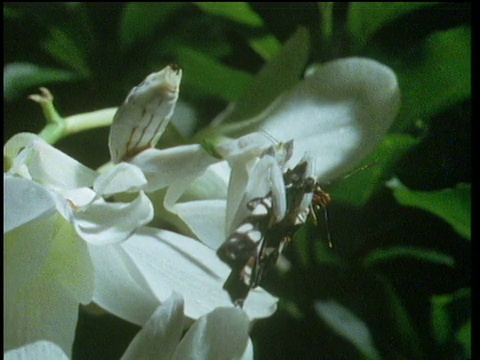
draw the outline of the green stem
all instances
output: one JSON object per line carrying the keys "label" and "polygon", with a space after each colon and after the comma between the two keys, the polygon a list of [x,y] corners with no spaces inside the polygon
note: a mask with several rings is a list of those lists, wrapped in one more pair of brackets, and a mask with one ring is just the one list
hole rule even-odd
{"label": "green stem", "polygon": [[52,144],[62,137],[64,133],[65,129],[64,119],[60,116],[54,107],[53,102],[53,97],[49,90],[45,88],[40,88],[40,94],[29,95],[30,99],[36,102],[41,106],[44,116],[46,120],[47,124],[43,130],[39,134],[40,138],[41,137],[49,143]]}
{"label": "green stem", "polygon": [[38,135],[48,143],[53,145],[55,143],[64,136],[65,130],[63,125],[61,124],[47,124],[41,131]]}
{"label": "green stem", "polygon": [[53,144],[62,138],[79,132],[96,128],[108,126],[112,123],[117,108],[108,108],[96,111],[75,115],[65,118],[60,117],[53,104],[53,97],[47,88],[40,88],[41,94],[32,95],[28,98],[38,103],[41,107],[46,120],[47,124],[38,135],[50,144]]}
{"label": "green stem", "polygon": [[65,119],[65,136],[74,134],[83,131],[101,127],[105,127],[111,125],[114,116],[118,108],[107,108],[104,109],[86,113],[71,116]]}

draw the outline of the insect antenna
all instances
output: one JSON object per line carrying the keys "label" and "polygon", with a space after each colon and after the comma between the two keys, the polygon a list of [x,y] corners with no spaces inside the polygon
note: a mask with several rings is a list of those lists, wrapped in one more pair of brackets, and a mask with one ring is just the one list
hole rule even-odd
{"label": "insect antenna", "polygon": [[[318,225],[317,213],[321,208],[323,212],[324,216],[324,223],[328,244],[329,248],[333,248],[333,244],[329,227],[329,216],[328,209],[327,205],[331,202],[331,198],[330,194],[326,192],[317,184],[314,194],[314,197],[311,206],[311,213],[314,220],[314,224]],[[379,163],[378,159],[373,161],[368,163],[363,166],[356,169],[340,178],[339,180],[344,180],[361,172]]]}
{"label": "insect antenna", "polygon": [[368,163],[361,167],[356,169],[349,173],[343,176],[340,180],[344,180],[365,170],[378,164],[380,162],[377,160],[371,161],[373,162]]}
{"label": "insect antenna", "polygon": [[267,131],[263,129],[260,129],[260,132],[266,136],[269,140],[271,140],[274,145],[276,145],[280,143],[281,142],[277,139],[271,134]]}

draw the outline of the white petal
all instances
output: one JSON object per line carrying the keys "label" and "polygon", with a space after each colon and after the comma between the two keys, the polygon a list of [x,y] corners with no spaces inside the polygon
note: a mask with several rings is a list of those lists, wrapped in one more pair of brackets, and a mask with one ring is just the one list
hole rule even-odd
{"label": "white petal", "polygon": [[391,69],[373,60],[360,58],[347,58],[330,62],[320,67],[315,73],[304,80],[282,100],[276,103],[276,108],[259,126],[280,141],[295,139],[295,152],[290,163],[296,165],[305,152],[310,151],[317,157],[317,175],[321,180],[325,181],[344,172],[373,149],[387,132],[398,111],[400,100],[397,78]]}
{"label": "white petal", "polygon": [[7,297],[16,297],[15,292],[30,283],[32,279],[36,278],[44,265],[48,260],[52,247],[58,221],[59,215],[55,215],[29,222],[6,233],[4,239],[4,247],[5,275],[4,280],[6,289],[11,289],[6,292]]}
{"label": "white petal", "polygon": [[57,360],[70,360],[60,347],[53,343],[46,341],[39,341],[16,349],[6,352],[4,359],[7,360],[36,360],[40,359]]}
{"label": "white petal", "polygon": [[79,209],[72,208],[70,218],[74,225],[78,233],[84,240],[97,245],[106,245],[122,241],[129,237],[135,230],[151,221],[153,217],[153,207],[147,196],[141,191],[137,198],[129,203],[113,203],[107,202],[101,198],[96,200],[87,206]]}
{"label": "white petal", "polygon": [[[89,287],[89,279],[92,273],[88,267],[77,266],[77,264],[85,264],[84,254],[72,252],[76,247],[70,243],[70,239],[64,239],[60,234],[56,237],[43,231],[40,227],[30,229],[17,234],[17,230],[24,230],[26,225],[6,234],[5,254],[6,266],[5,289],[5,346],[8,350],[41,339],[49,340],[59,345],[67,355],[70,355],[76,328],[79,302],[90,300],[93,283]],[[52,218],[53,224],[43,221],[40,225],[46,228],[55,230],[57,221],[66,222],[61,216],[57,215]],[[45,246],[48,250],[48,255],[43,257],[43,261],[35,260],[31,257],[42,255],[39,251],[33,252],[37,247]],[[62,245],[67,249],[62,252]],[[23,266],[23,270],[18,269]]]}
{"label": "white petal", "polygon": [[52,215],[55,210],[55,204],[49,192],[37,183],[29,180],[4,174],[4,232],[7,232],[26,223],[43,217]]}
{"label": "white petal", "polygon": [[[185,298],[185,316],[195,319],[220,306],[233,306],[226,291],[222,289],[223,283],[230,273],[231,269],[219,259],[214,251],[208,248],[200,242],[175,233],[149,228],[142,228],[125,242],[121,244],[145,278],[160,301],[165,301],[174,290],[179,293]],[[245,306],[245,311],[251,319],[270,316],[276,309],[276,299],[258,287],[248,297]]]}
{"label": "white petal", "polygon": [[175,147],[163,150],[151,149],[144,151],[133,158],[130,162],[140,168],[143,172],[148,181],[148,186],[144,191],[153,191],[172,185],[176,187],[184,188],[180,191],[180,195],[188,185],[203,174],[209,165],[218,162],[218,160],[209,155],[200,145],[195,144]]}
{"label": "white petal", "polygon": [[87,206],[93,202],[97,197],[96,193],[91,189],[87,187],[71,189],[66,189],[58,188],[52,192],[51,190],[51,195],[55,202],[57,210],[67,219],[74,220],[70,219],[74,216],[74,210],[78,210]]}
{"label": "white petal", "polygon": [[50,278],[54,277],[68,294],[78,302],[84,304],[91,302],[94,288],[94,270],[93,265],[86,242],[81,239],[71,224],[63,218],[58,215],[58,221],[55,226],[56,232],[48,262],[48,268],[43,270],[51,272]]}
{"label": "white petal", "polygon": [[173,293],[155,312],[132,341],[120,360],[149,360],[153,359],[160,360],[170,360],[182,335],[184,318],[183,313],[183,300],[180,295]]}
{"label": "white petal", "polygon": [[226,236],[230,235],[238,225],[252,212],[247,207],[247,203],[253,199],[259,197],[265,197],[271,192],[273,203],[273,210],[277,220],[283,219],[286,209],[286,202],[285,187],[282,172],[277,161],[273,156],[265,155],[256,161],[249,164],[233,164],[227,207],[226,224]]}
{"label": "white petal", "polygon": [[197,178],[187,189],[180,199],[182,202],[194,200],[216,200],[220,199],[225,200],[227,197],[227,191],[230,172],[230,168],[225,160],[220,162],[216,163],[209,166],[204,174]]}
{"label": "white petal", "polygon": [[97,173],[60,151],[56,149],[34,134],[24,133],[20,133],[11,138],[7,143],[4,150],[5,156],[13,159],[19,154],[18,158],[11,171],[22,166],[26,166],[32,179],[42,184],[54,187],[69,188],[76,188],[92,185]]}
{"label": "white petal", "polygon": [[247,346],[244,352],[240,358],[240,360],[253,360],[254,358],[254,353],[253,344],[250,338],[247,345]]}
{"label": "white petal", "polygon": [[203,201],[192,201],[181,203],[175,205],[175,213],[185,222],[196,237],[209,247],[215,250],[225,241],[225,236],[224,232],[225,226],[225,220],[226,200],[205,200]]}
{"label": "white petal", "polygon": [[244,312],[237,308],[228,307],[230,308],[217,308],[210,313],[200,318],[189,330],[180,343],[174,355],[173,359],[203,360],[216,359],[240,359],[248,345],[249,339],[248,332],[249,321]]}
{"label": "white petal", "polygon": [[6,330],[4,337],[6,350],[21,346],[27,343],[43,339],[51,341],[59,345],[67,355],[70,355],[75,335],[78,315],[78,302],[71,299],[65,291],[55,282],[49,279],[43,277],[34,281],[30,286],[22,288],[13,299],[5,297],[5,321],[4,325]]}
{"label": "white petal", "polygon": [[250,159],[258,157],[267,149],[273,146],[274,142],[263,133],[254,132],[235,139],[226,141],[216,146],[215,147],[216,152],[224,158],[229,160],[239,158]]}
{"label": "white petal", "polygon": [[116,163],[128,159],[143,150],[154,147],[163,133],[171,118],[178,98],[180,81],[182,76],[182,71],[176,67],[168,66],[160,71],[149,75],[137,86],[132,89],[124,102],[116,112],[111,128],[109,139],[109,146],[112,162]]}
{"label": "white petal", "polygon": [[97,194],[101,196],[108,196],[113,194],[125,192],[138,191],[147,184],[147,181],[141,170],[136,166],[123,162],[122,163],[115,165],[102,174],[95,180],[94,189]]}
{"label": "white petal", "polygon": [[89,245],[90,254],[94,265],[95,273],[95,282],[93,300],[99,305],[111,313],[121,318],[141,326],[145,323],[158,306],[160,302],[153,293],[143,276],[121,246],[117,245],[99,246]]}

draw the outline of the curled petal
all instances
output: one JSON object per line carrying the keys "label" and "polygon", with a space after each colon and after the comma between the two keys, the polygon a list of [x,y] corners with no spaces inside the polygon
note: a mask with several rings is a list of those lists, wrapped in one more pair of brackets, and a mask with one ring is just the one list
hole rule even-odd
{"label": "curled petal", "polygon": [[36,135],[27,133],[20,133],[11,138],[5,146],[4,152],[6,157],[12,159],[13,165],[8,173],[24,175],[27,171],[31,179],[48,187],[70,189],[91,186],[96,178],[97,173],[50,145]]}
{"label": "curled petal", "polygon": [[183,329],[184,318],[183,313],[183,299],[179,294],[174,293],[160,306],[159,306],[132,341],[120,360],[148,360],[153,359],[164,360],[170,360],[181,337]]}
{"label": "curled petal", "polygon": [[[148,181],[148,185],[145,191],[154,191],[168,186],[164,199],[163,204],[166,210],[180,217],[182,222],[188,226],[190,231],[198,235],[197,232],[203,233],[202,229],[206,223],[204,223],[202,227],[197,229],[193,223],[189,224],[190,220],[196,221],[190,217],[188,205],[183,207],[177,203],[180,198],[193,183],[205,174],[210,165],[217,163],[219,160],[211,156],[199,145],[185,145],[163,150],[152,149],[142,152],[132,159],[131,163],[139,167],[143,172]],[[212,215],[218,217],[218,201],[211,201],[215,208]],[[223,189],[223,183],[220,183]],[[212,208],[209,206],[207,210]],[[222,189],[219,192],[221,195]]]}
{"label": "curled petal", "polygon": [[292,157],[291,164],[297,164],[304,153],[309,151],[317,157],[316,174],[322,181],[326,181],[343,173],[371,151],[385,135],[398,112],[400,100],[397,78],[391,69],[373,60],[362,58],[346,58],[327,63],[318,68],[282,99],[276,102],[268,117],[261,122],[260,127],[280,141],[295,139],[295,153]]}
{"label": "curled petal", "polygon": [[223,142],[215,147],[215,151],[222,157],[229,160],[233,159],[242,158],[245,160],[254,158],[259,156],[274,144],[271,139],[264,134],[258,132],[254,132],[243,136],[237,139]]}
{"label": "curled petal", "polygon": [[218,160],[209,155],[201,146],[195,144],[175,147],[163,150],[151,149],[143,152],[134,157],[130,162],[140,168],[148,181],[148,186],[145,191],[154,191],[168,186],[176,188],[181,193],[175,198],[175,202],[181,194],[192,181],[199,177],[205,172],[209,165],[216,163]]}
{"label": "curled petal", "polygon": [[48,341],[37,341],[37,342],[29,344],[19,348],[6,352],[4,359],[7,360],[33,360],[42,359],[65,360],[69,360],[68,356],[62,350],[60,347],[53,343]]}
{"label": "curled petal", "polygon": [[100,196],[109,196],[117,193],[138,191],[147,184],[147,181],[141,170],[137,167],[127,163],[123,162],[112,167],[98,177],[95,181],[93,189]]}
{"label": "curled petal", "polygon": [[28,222],[47,216],[52,215],[55,210],[55,204],[49,192],[35,182],[25,179],[4,174],[4,231],[5,233]]}
{"label": "curled petal", "polygon": [[70,207],[69,218],[75,227],[78,233],[85,241],[98,245],[105,245],[120,242],[126,239],[138,228],[150,222],[153,217],[153,207],[147,196],[141,191],[136,199],[129,203],[110,203],[101,198],[94,201],[86,206],[79,208],[73,202],[69,201]]}
{"label": "curled petal", "polygon": [[200,360],[215,359],[238,359],[243,355],[248,345],[249,339],[248,333],[249,329],[249,319],[243,311],[237,308],[230,307],[226,308],[217,308],[210,313],[200,318],[192,326],[183,338],[175,352],[173,359],[196,359]]}

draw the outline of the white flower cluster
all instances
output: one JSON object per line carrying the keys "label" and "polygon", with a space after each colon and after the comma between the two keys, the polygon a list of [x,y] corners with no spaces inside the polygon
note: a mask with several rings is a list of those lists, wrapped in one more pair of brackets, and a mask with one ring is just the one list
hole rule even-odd
{"label": "white flower cluster", "polygon": [[[74,339],[79,304],[94,302],[111,313],[143,327],[124,355],[123,359],[207,359],[219,354],[224,358],[254,358],[248,331],[251,320],[270,316],[276,309],[277,299],[259,287],[252,290],[241,310],[233,306],[229,295],[222,287],[231,269],[217,257],[216,251],[249,214],[248,202],[271,193],[278,222],[287,212],[282,174],[308,154],[313,176],[320,181],[326,181],[346,171],[372,150],[387,132],[398,110],[399,92],[395,74],[388,68],[372,60],[357,58],[348,58],[331,62],[315,69],[291,91],[274,102],[252,132],[237,139],[224,140],[214,146],[215,158],[199,144],[177,146],[163,150],[154,148],[170,120],[177,100],[182,71],[173,65],[149,76],[130,92],[125,102],[118,110],[111,128],[109,144],[113,165],[101,173],[88,168],[48,144],[36,135],[21,133],[9,140],[3,149],[6,164],[4,200],[5,218],[5,339],[6,359],[69,358]],[[153,220],[170,221],[182,234],[148,226]],[[181,339],[182,330],[189,320],[196,321]]]}

